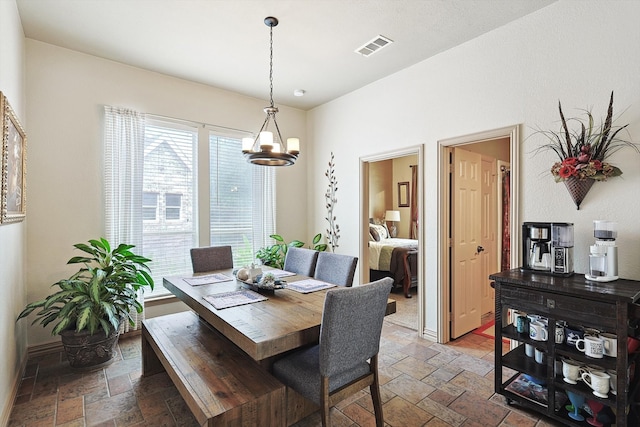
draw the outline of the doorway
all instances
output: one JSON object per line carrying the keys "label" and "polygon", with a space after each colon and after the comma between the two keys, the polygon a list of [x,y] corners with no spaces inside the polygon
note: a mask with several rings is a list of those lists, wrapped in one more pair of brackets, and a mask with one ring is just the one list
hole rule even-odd
{"label": "doorway", "polygon": [[[510,266],[518,265],[518,184],[519,132],[518,125],[440,141],[440,210],[438,219],[441,281],[438,305],[438,342],[448,342],[482,325],[482,317],[492,304],[493,293],[487,275],[500,270],[499,251],[508,254]],[[510,181],[508,203],[509,224],[504,234],[497,212],[499,191],[496,183],[483,182],[491,178],[497,180],[500,167],[509,164],[510,168]],[[502,236],[507,236],[506,242],[502,240]]]}
{"label": "doorway", "polygon": [[[360,158],[360,223],[361,227],[360,262],[360,275],[361,283],[367,283],[372,280],[370,275],[369,226],[370,220],[379,221],[386,209],[400,210],[404,217],[409,217],[410,209],[400,200],[405,193],[400,191],[400,184],[409,184],[407,190],[411,189],[411,194],[415,194],[417,210],[417,230],[415,238],[418,242],[417,271],[417,294],[406,301],[412,309],[414,318],[413,327],[420,336],[424,336],[424,309],[425,305],[424,296],[424,264],[422,255],[424,252],[423,223],[423,149],[421,145]],[[392,162],[401,164],[403,171],[410,176],[413,169],[417,170],[416,193],[413,192],[413,184],[399,181],[410,181],[410,178],[400,178],[392,173],[388,175],[389,182],[385,185],[379,184],[379,163]],[[398,223],[398,237],[410,238],[408,234],[411,220]],[[394,299],[405,299],[403,293],[394,294]],[[380,186],[384,191],[376,192],[376,186]],[[392,198],[383,194],[393,192]],[[411,162],[404,161],[410,158]]]}

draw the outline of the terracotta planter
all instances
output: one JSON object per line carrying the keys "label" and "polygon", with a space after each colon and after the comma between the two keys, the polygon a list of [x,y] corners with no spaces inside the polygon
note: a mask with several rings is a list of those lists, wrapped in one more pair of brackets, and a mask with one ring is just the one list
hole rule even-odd
{"label": "terracotta planter", "polygon": [[579,211],[580,206],[586,195],[595,181],[592,179],[584,179],[582,180],[575,177],[570,177],[563,181],[568,190],[576,205]]}
{"label": "terracotta planter", "polygon": [[113,331],[107,336],[102,330],[91,336],[88,331],[75,332],[75,330],[65,330],[60,334],[65,351],[71,367],[80,369],[95,368],[101,367],[111,363],[116,353],[116,346],[120,333],[119,331]]}

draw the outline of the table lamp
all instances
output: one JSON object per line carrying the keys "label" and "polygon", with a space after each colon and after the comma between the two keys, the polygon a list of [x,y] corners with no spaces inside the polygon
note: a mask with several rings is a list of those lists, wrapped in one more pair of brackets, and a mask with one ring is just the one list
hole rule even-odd
{"label": "table lamp", "polygon": [[397,229],[395,225],[395,222],[400,221],[400,211],[394,210],[387,210],[385,214],[385,221],[391,222],[391,226],[389,227],[390,237],[395,238],[397,235]]}

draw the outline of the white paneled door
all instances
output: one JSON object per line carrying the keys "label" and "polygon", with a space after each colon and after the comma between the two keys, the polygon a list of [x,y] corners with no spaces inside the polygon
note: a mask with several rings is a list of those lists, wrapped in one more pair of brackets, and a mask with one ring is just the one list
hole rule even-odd
{"label": "white paneled door", "polygon": [[482,274],[480,254],[483,252],[481,230],[481,187],[482,155],[454,147],[452,165],[452,234],[451,323],[451,338],[456,338],[476,328],[481,326],[482,307],[481,288],[479,281]]}

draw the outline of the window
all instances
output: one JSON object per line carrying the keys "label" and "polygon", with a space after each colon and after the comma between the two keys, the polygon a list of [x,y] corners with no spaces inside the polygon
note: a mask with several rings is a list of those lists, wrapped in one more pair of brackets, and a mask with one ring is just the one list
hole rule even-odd
{"label": "window", "polygon": [[152,260],[149,264],[155,284],[154,292],[145,292],[145,299],[169,293],[163,286],[163,277],[187,275],[192,273],[190,248],[213,245],[232,245],[235,265],[240,266],[252,263],[256,250],[270,243],[269,235],[274,233],[275,221],[274,168],[252,166],[245,161],[241,151],[241,138],[247,135],[237,131],[203,126],[181,121],[151,119],[134,111],[105,106],[105,217],[107,236],[136,246],[140,254]]}
{"label": "window", "polygon": [[259,168],[249,164],[242,156],[237,155],[242,149],[240,140],[222,137],[210,133],[209,138],[210,166],[210,242],[211,246],[232,245],[234,257],[234,265],[248,265],[255,259],[254,254],[259,247],[253,247],[253,214],[254,204],[252,200],[253,170]]}
{"label": "window", "polygon": [[143,220],[148,221],[153,221],[157,220],[158,197],[158,193],[148,192],[143,192]]}
{"label": "window", "polygon": [[155,283],[154,292],[145,292],[146,298],[162,295],[167,293],[162,284],[162,278],[191,272],[190,248],[197,246],[196,209],[196,189],[194,173],[196,169],[196,154],[198,131],[195,126],[185,126],[153,121],[147,121],[145,128],[144,173],[143,180],[143,206],[145,194],[155,194],[157,199],[164,204],[157,210],[163,213],[155,222],[145,221],[143,225],[143,246],[142,255],[151,259],[150,266]]}
{"label": "window", "polygon": [[166,194],[165,197],[166,200],[165,205],[165,216],[166,220],[179,220],[180,218],[181,198],[181,194]]}

